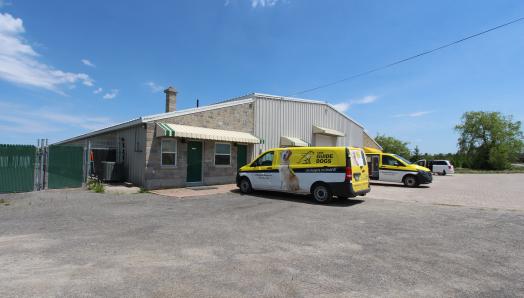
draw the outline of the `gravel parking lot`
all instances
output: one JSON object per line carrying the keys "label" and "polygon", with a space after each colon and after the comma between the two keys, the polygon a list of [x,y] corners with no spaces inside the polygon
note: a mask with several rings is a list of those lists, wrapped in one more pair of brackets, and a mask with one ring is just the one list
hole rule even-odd
{"label": "gravel parking lot", "polygon": [[370,197],[374,198],[407,202],[415,202],[456,206],[462,206],[514,210],[519,210],[524,211],[524,174],[454,174],[456,175],[438,176],[434,176],[433,183],[412,189],[406,188],[399,184],[373,183]]}
{"label": "gravel parking lot", "polygon": [[[339,201],[327,206],[313,204],[308,198],[278,194],[260,193],[250,196],[233,193],[180,200],[148,194],[124,195],[97,194],[78,190],[37,192],[28,194],[0,195],[7,202],[0,205],[0,297],[23,296],[151,296],[155,297],[176,296],[309,296],[362,297],[383,296],[412,297],[472,296],[481,297],[524,295],[524,214],[522,210],[522,184],[507,183],[512,189],[493,189],[486,184],[490,177],[477,186],[474,176],[457,175],[453,177],[438,177],[430,188],[414,189],[376,185],[365,201]],[[462,189],[468,183],[476,195],[455,204],[453,190]],[[516,206],[501,207],[506,201],[490,196],[502,193],[511,197]],[[516,182],[522,175],[498,175],[494,179]],[[491,202],[488,209],[481,203],[479,195]],[[469,206],[473,197],[477,197],[476,206]],[[443,186],[451,186],[440,195]],[[440,205],[464,205],[469,207]]]}

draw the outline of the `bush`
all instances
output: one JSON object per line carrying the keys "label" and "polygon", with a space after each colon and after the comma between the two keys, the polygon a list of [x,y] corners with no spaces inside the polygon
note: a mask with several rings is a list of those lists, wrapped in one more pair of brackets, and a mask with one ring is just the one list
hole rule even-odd
{"label": "bush", "polygon": [[104,186],[99,180],[95,179],[89,179],[87,183],[87,187],[88,189],[97,193],[104,193],[105,191]]}

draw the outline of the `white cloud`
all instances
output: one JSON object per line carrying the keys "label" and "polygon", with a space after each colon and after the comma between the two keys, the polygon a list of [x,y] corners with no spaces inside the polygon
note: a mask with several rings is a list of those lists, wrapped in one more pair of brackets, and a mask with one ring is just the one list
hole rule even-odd
{"label": "white cloud", "polygon": [[11,5],[12,3],[8,1],[4,0],[0,0],[0,8],[2,7]]}
{"label": "white cloud", "polygon": [[66,85],[70,85],[79,82],[87,86],[93,86],[94,80],[84,73],[75,73],[63,71],[46,64],[42,63],[37,59],[41,56],[25,41],[22,35],[25,31],[22,19],[14,17],[7,13],[0,13],[0,52],[0,78],[13,83],[18,84],[46,89],[63,94],[59,86]]}
{"label": "white cloud", "polygon": [[118,89],[112,89],[111,91],[106,93],[107,94],[104,94],[103,98],[106,99],[112,99],[116,97],[118,95],[119,91]]}
{"label": "white cloud", "polygon": [[280,0],[249,0],[251,1],[251,5],[253,8],[260,7],[271,7],[276,5],[279,1]]}
{"label": "white cloud", "polygon": [[150,91],[154,93],[162,91],[165,89],[163,87],[151,81],[150,81],[146,83],[145,84],[152,90]]}
{"label": "white cloud", "polygon": [[92,92],[95,94],[98,94],[102,92],[103,90],[104,89],[100,87],[96,89]]}
{"label": "white cloud", "polygon": [[109,126],[115,123],[111,119],[107,117],[91,116],[74,114],[62,112],[58,112],[56,108],[44,108],[33,110],[28,106],[4,102],[0,102],[0,132],[29,134],[34,135],[59,131],[63,130],[67,127],[80,128],[84,130],[94,130]]}
{"label": "white cloud", "polygon": [[85,59],[81,59],[81,62],[85,65],[91,67],[96,67],[90,60],[83,58]]}
{"label": "white cloud", "polygon": [[343,102],[331,105],[334,107],[334,108],[341,112],[346,112],[352,105],[361,104],[369,104],[375,102],[378,98],[378,96],[370,95],[364,97],[359,99],[351,100],[348,102]]}
{"label": "white cloud", "polygon": [[349,108],[351,106],[350,103],[346,103],[342,102],[344,103],[339,103],[331,105],[335,108],[335,109],[341,112],[346,112]]}
{"label": "white cloud", "polygon": [[420,117],[434,112],[432,111],[419,111],[410,113],[402,114],[397,114],[392,117]]}
{"label": "white cloud", "polygon": [[357,100],[351,101],[351,104],[367,104],[375,102],[378,98],[377,96],[369,95]]}

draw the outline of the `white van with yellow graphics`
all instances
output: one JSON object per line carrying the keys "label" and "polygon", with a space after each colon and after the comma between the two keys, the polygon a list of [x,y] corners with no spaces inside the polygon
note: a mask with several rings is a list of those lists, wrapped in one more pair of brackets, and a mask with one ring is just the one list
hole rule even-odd
{"label": "white van with yellow graphics", "polygon": [[329,203],[335,195],[340,198],[354,197],[358,195],[362,196],[370,191],[368,172],[368,168],[364,151],[360,148],[346,147],[294,147],[292,148],[277,148],[266,151],[249,164],[240,168],[237,177],[237,185],[243,193],[249,193],[255,190],[267,190],[306,194],[311,193],[316,201],[320,203]]}
{"label": "white van with yellow graphics", "polygon": [[365,147],[365,150],[369,167],[369,175],[371,180],[375,180],[387,182],[393,182],[402,183],[406,186],[411,187],[416,187],[422,184],[427,184],[432,182],[432,175],[429,169],[413,163],[398,155],[391,153],[385,153],[377,149]]}

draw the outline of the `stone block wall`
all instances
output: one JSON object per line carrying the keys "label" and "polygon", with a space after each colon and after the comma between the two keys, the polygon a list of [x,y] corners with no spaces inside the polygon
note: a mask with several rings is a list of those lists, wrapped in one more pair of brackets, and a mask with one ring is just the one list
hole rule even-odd
{"label": "stone block wall", "polygon": [[252,133],[254,132],[254,110],[252,102],[238,105],[211,110],[185,115],[178,116],[172,118],[162,119],[161,122],[210,128],[236,131]]}
{"label": "stone block wall", "polygon": [[[145,187],[149,189],[176,187],[186,187],[187,169],[187,139],[184,143],[180,138],[177,142],[177,163],[176,167],[161,167],[161,138],[155,137],[155,123],[148,123],[146,130],[146,139],[145,154],[146,158],[145,181]],[[161,122],[237,131],[253,133],[254,127],[254,120],[253,105],[250,103],[174,117],[160,120]],[[214,141],[203,141],[203,184],[208,185],[234,183],[237,169],[236,161],[237,155],[237,147],[232,144],[231,149],[231,166],[214,166],[214,153],[215,145]],[[248,162],[253,150],[253,145],[248,145],[248,153],[247,151]]]}

